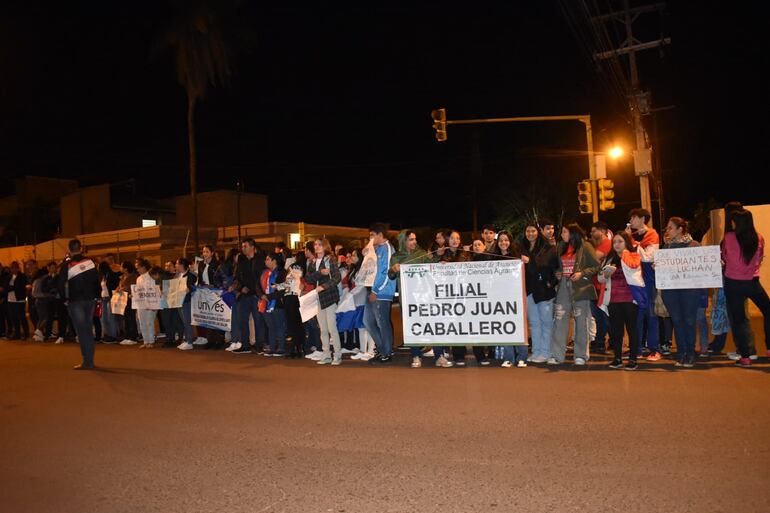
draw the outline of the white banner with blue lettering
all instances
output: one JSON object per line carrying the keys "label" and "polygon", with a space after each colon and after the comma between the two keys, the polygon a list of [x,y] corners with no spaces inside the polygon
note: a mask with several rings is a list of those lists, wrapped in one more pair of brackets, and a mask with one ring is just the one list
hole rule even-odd
{"label": "white banner with blue lettering", "polygon": [[219,289],[197,288],[192,294],[191,303],[191,309],[192,325],[205,327],[222,331],[231,331],[231,321],[232,309],[235,305],[234,300],[234,295],[223,289]]}
{"label": "white banner with blue lettering", "polygon": [[513,260],[401,265],[400,274],[404,346],[434,345],[519,345],[527,343],[526,302],[524,283],[524,267],[521,260]]}

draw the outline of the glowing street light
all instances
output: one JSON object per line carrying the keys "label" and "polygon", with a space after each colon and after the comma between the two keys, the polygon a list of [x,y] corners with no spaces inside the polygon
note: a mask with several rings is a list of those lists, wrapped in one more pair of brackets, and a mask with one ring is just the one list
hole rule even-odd
{"label": "glowing street light", "polygon": [[624,155],[624,151],[622,147],[618,146],[613,146],[608,152],[609,157],[614,160],[616,160],[620,158]]}

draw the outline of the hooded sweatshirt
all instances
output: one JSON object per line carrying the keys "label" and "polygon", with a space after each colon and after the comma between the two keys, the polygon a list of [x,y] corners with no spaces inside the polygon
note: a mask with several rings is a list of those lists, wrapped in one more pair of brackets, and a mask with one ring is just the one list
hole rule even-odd
{"label": "hooded sweatshirt", "polygon": [[388,277],[393,280],[397,279],[400,273],[392,269],[395,264],[410,264],[431,263],[432,260],[424,249],[417,245],[412,252],[408,252],[406,247],[408,230],[402,230],[398,235],[398,240],[399,250],[391,256],[390,267],[388,273]]}

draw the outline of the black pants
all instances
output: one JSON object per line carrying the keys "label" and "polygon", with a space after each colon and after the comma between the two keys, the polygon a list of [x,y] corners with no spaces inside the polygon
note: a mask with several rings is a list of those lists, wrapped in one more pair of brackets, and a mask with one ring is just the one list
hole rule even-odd
{"label": "black pants", "polygon": [[10,335],[11,331],[10,323],[8,321],[8,312],[7,303],[4,298],[0,304],[0,336]]}
{"label": "black pants", "polygon": [[73,335],[74,329],[71,322],[67,305],[61,300],[57,298],[56,303],[57,321],[58,337],[65,338]]}
{"label": "black pants", "polygon": [[734,338],[739,351],[743,358],[748,358],[752,352],[749,341],[750,340],[751,326],[744,307],[744,301],[749,298],[760,310],[764,318],[765,341],[767,346],[770,330],[770,298],[760,283],[758,278],[751,280],[734,280],[724,276],[724,290]]}
{"label": "black pants", "polygon": [[636,360],[639,349],[639,332],[637,328],[638,306],[633,303],[627,303],[610,303],[608,307],[609,312],[610,336],[610,343],[615,355],[615,359],[619,360],[622,359],[622,352],[624,336],[624,326],[628,333],[630,350],[629,355],[629,360]]}
{"label": "black pants", "polygon": [[[495,355],[493,347],[481,346],[473,346],[473,352],[475,357],[478,362],[480,362],[488,358],[485,355],[485,350],[489,350],[489,355],[488,359],[493,360]],[[467,349],[466,346],[456,346],[452,348],[453,360],[456,362],[464,360],[467,353]]]}
{"label": "black pants", "polygon": [[22,302],[8,302],[9,319],[10,318],[13,331],[12,338],[20,338],[29,339],[29,325],[26,318],[26,304]]}
{"label": "black pants", "polygon": [[47,337],[52,331],[55,303],[55,298],[47,297],[36,298],[36,307],[38,314],[38,322],[35,328],[43,333],[43,337]]}
{"label": "black pants", "polygon": [[298,296],[292,295],[284,296],[284,308],[286,320],[286,335],[292,338],[292,342],[296,353],[304,353],[305,331],[301,318],[299,307],[299,301]]}
{"label": "black pants", "polygon": [[123,316],[118,316],[123,318],[122,326],[123,324],[123,331],[124,339],[128,339],[136,341],[138,337],[138,334],[136,320],[136,311],[132,309],[132,303],[130,298],[129,298],[126,305]]}

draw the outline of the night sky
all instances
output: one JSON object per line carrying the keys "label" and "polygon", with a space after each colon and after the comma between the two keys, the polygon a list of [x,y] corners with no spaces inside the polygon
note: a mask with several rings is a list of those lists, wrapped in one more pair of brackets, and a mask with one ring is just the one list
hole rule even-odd
{"label": "night sky", "polygon": [[[501,219],[534,196],[546,215],[576,217],[576,181],[587,177],[585,150],[584,130],[579,123],[488,125],[477,129],[482,167],[480,177],[471,171],[474,128],[449,126],[447,143],[436,143],[429,112],[443,105],[450,119],[591,113],[597,150],[633,136],[623,100],[588,58],[557,0],[538,2],[494,2],[457,8],[428,3],[416,8],[395,7],[335,9],[266,6],[261,2],[243,2],[222,24],[234,53],[230,86],[211,90],[196,112],[200,190],[232,189],[240,176],[249,191],[269,194],[271,219],[361,226],[380,219],[396,226],[423,225],[471,228],[471,179],[479,182],[479,223]],[[26,174],[77,178],[88,184],[137,178],[138,189],[152,198],[187,193],[186,95],[176,79],[173,51],[161,42],[174,14],[174,3],[140,2],[62,3],[54,9],[41,2],[19,2],[6,8],[0,17],[0,168],[6,193],[12,193],[10,178]],[[691,216],[698,202],[740,200],[748,204],[766,203],[770,196],[748,180],[766,167],[768,78],[761,78],[767,60],[760,43],[760,16],[719,1],[703,6],[677,1],[662,15],[644,14],[635,28],[643,42],[665,34],[674,42],[662,52],[647,51],[638,59],[642,84],[652,91],[653,107],[674,107],[656,114],[668,214]],[[608,169],[616,184],[618,209],[604,217],[617,227],[639,200],[639,187],[630,161]],[[607,10],[608,0],[586,3]]]}

